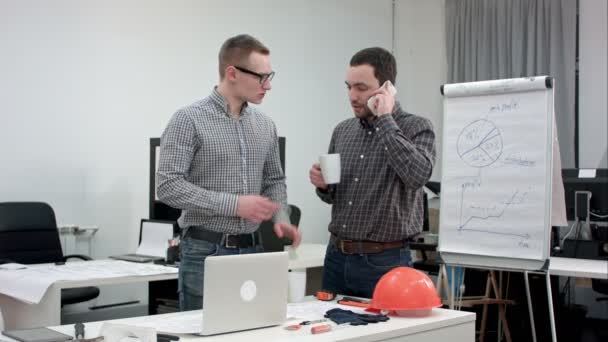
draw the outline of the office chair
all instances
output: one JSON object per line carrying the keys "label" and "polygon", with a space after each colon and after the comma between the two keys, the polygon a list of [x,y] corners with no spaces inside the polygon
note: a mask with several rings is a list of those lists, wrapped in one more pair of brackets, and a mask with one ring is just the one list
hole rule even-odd
{"label": "office chair", "polygon": [[[274,223],[271,221],[265,221],[260,224],[259,228],[262,238],[262,242],[265,252],[270,252],[283,251],[285,245],[289,245],[291,242],[290,240],[285,238],[281,239],[276,236],[274,232]],[[289,207],[291,224],[298,226],[301,216],[301,210],[297,206],[289,204]]]}
{"label": "office chair", "polygon": [[[78,258],[84,260],[93,260],[89,257],[84,255],[63,255],[59,234],[53,209],[47,203],[37,202],[2,202],[0,206],[0,263],[11,262],[30,264],[64,262],[70,258]],[[61,306],[92,300],[99,296],[99,287],[83,287],[79,288],[62,289],[61,296]]]}
{"label": "office chair", "polygon": [[[592,279],[592,289],[597,292],[601,294],[608,295],[608,280],[602,279]],[[608,296],[606,297],[602,297],[596,298],[596,301],[608,301]]]}
{"label": "office chair", "polygon": [[441,183],[439,182],[430,181],[425,184],[425,185],[428,189],[434,193],[439,196],[440,195],[441,187]]}
{"label": "office chair", "polygon": [[[592,239],[599,242],[597,252],[599,257],[606,259],[608,259],[608,227],[601,227],[597,225],[593,225],[591,230],[592,234]],[[608,295],[608,280],[602,279],[592,279],[592,289],[599,294]],[[596,298],[596,301],[608,301],[608,296]]]}
{"label": "office chair", "polygon": [[[409,243],[412,250],[417,250],[421,251],[422,260],[418,260],[413,262],[412,267],[418,270],[422,271],[427,272],[432,275],[437,275],[439,271],[439,263],[435,260],[429,260],[429,259],[426,253],[436,251],[436,246],[431,246],[417,241],[413,241]],[[427,232],[430,230],[429,223],[428,197],[426,193],[423,193],[423,232]]]}

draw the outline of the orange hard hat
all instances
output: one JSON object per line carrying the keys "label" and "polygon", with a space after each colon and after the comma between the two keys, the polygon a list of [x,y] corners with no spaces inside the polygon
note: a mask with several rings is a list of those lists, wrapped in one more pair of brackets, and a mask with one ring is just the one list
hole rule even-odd
{"label": "orange hard hat", "polygon": [[417,316],[430,314],[431,309],[435,307],[440,307],[442,303],[438,295],[433,283],[427,275],[419,271],[409,267],[397,267],[388,272],[380,278],[375,288],[370,307],[374,309],[399,315],[415,315]]}

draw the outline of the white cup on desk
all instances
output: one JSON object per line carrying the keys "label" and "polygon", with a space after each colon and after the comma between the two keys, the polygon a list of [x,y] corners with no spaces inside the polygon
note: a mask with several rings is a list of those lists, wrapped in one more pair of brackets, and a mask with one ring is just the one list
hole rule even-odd
{"label": "white cup on desk", "polygon": [[336,184],[340,182],[341,167],[340,162],[340,154],[335,153],[333,154],[324,154],[319,157],[319,161],[324,182],[327,184]]}
{"label": "white cup on desk", "polygon": [[306,286],[306,269],[302,270],[290,270],[288,276],[288,301],[291,303],[296,303],[304,301]]}

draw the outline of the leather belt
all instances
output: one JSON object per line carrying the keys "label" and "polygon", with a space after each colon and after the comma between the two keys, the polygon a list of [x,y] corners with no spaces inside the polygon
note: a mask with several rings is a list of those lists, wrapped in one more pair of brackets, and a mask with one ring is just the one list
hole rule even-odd
{"label": "leather belt", "polygon": [[348,240],[340,239],[336,237],[332,236],[332,242],[336,248],[344,254],[374,254],[383,252],[387,250],[399,248],[407,247],[408,245],[407,241],[403,241],[401,240],[397,241],[385,242],[378,242],[362,240]]}
{"label": "leather belt", "polygon": [[207,241],[211,243],[220,245],[229,248],[246,248],[255,246],[261,244],[261,239],[259,231],[246,234],[230,234],[212,231],[203,228],[199,226],[195,226],[188,229],[184,238],[188,237],[194,239]]}

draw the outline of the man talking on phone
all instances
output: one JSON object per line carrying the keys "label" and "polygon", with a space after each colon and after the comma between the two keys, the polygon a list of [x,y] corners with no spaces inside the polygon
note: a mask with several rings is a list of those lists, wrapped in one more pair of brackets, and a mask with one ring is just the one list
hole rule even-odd
{"label": "man talking on phone", "polygon": [[421,232],[423,221],[423,187],[432,174],[436,154],[433,128],[429,120],[404,111],[396,100],[394,87],[397,70],[394,56],[384,48],[374,47],[361,50],[352,57],[347,72],[345,81],[351,106],[355,117],[340,122],[333,131],[328,153],[339,153],[341,161],[340,183],[329,185],[324,181],[319,164],[314,164],[309,171],[310,182],[316,187],[317,196],[333,206],[329,228],[331,235],[324,262],[323,279],[323,288],[336,293],[371,298],[376,284],[382,275],[397,266],[412,266],[408,239]]}

